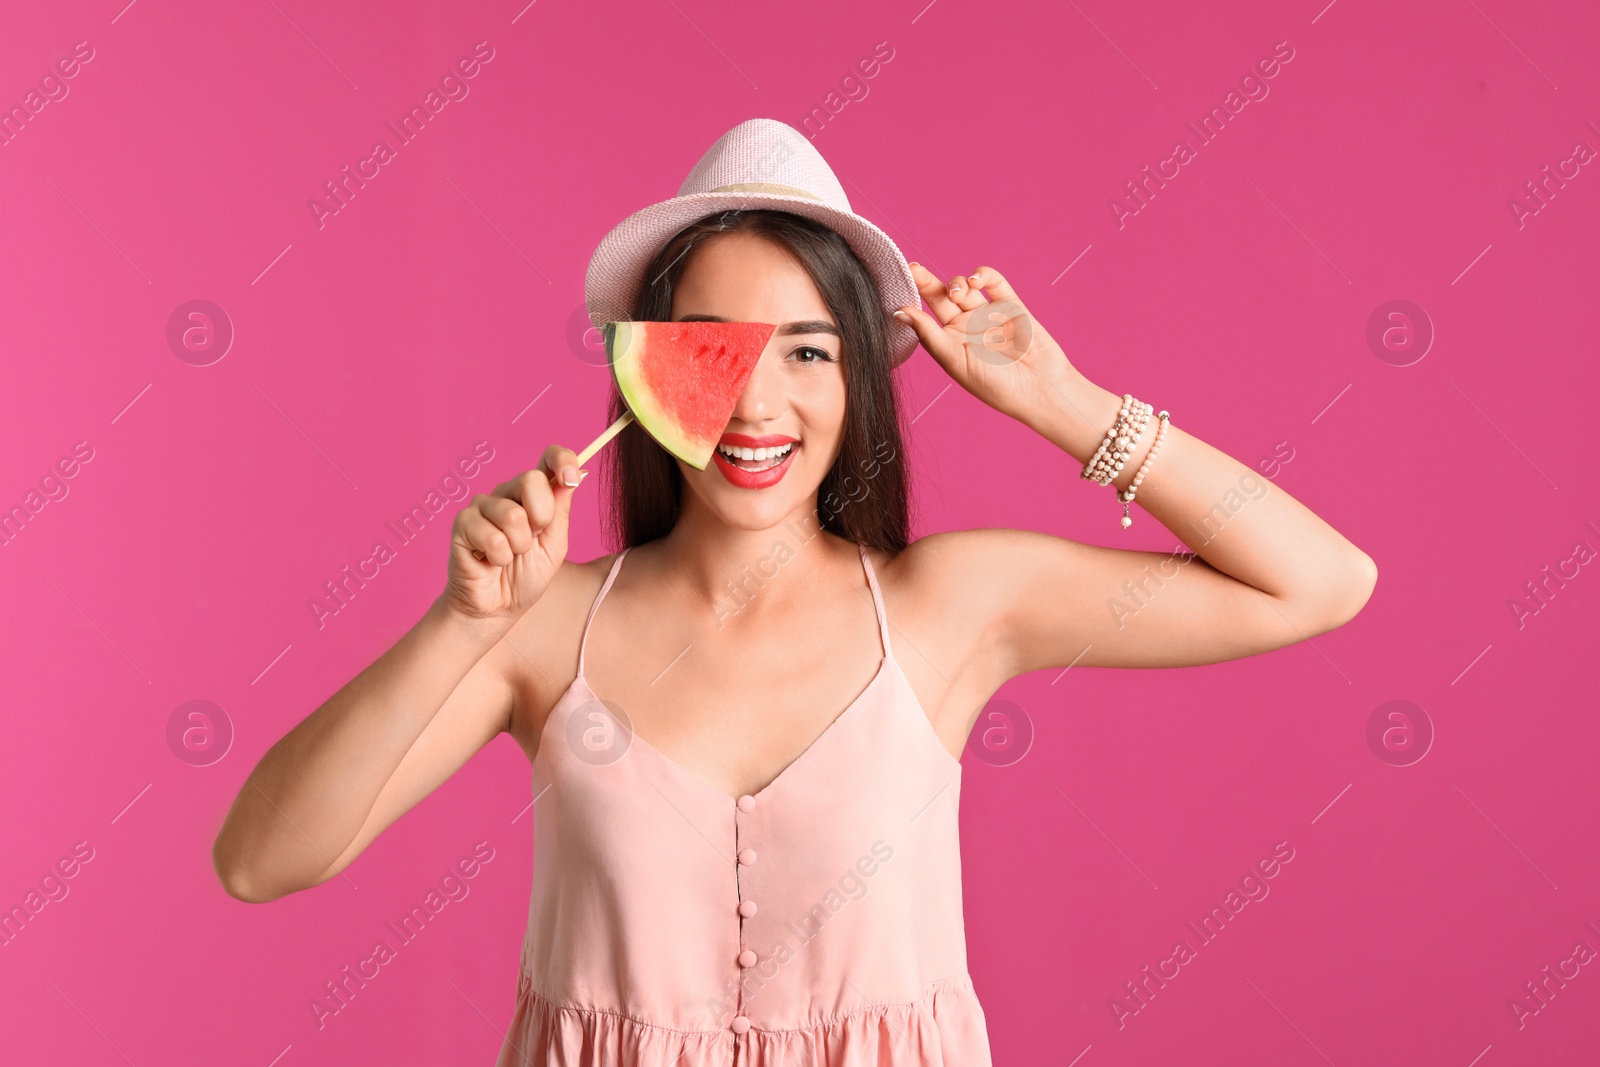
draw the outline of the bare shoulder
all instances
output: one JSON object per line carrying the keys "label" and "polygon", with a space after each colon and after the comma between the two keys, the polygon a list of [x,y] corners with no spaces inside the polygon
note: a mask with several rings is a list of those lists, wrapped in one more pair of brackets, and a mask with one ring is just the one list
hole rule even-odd
{"label": "bare shoulder", "polygon": [[520,617],[500,642],[505,670],[514,693],[510,731],[531,761],[536,752],[538,736],[551,709],[576,678],[579,645],[586,615],[618,554],[613,552],[582,563],[568,558],[562,565],[545,594]]}
{"label": "bare shoulder", "polygon": [[1002,528],[975,528],[935,532],[921,537],[909,544],[905,550],[894,557],[897,563],[921,569],[934,568],[1003,550],[1018,539],[1027,536],[1027,531]]}
{"label": "bare shoulder", "polygon": [[993,639],[994,621],[1005,601],[985,576],[1025,532],[1006,529],[987,528],[939,532],[921,537],[896,554],[868,548],[885,600],[894,657],[900,662],[931,721],[952,752],[959,754],[975,714],[1007,679],[1005,661]]}
{"label": "bare shoulder", "polygon": [[[938,617],[958,614],[970,623],[970,629],[976,632],[993,620],[993,613],[1004,609],[1005,595],[997,580],[1002,561],[1026,550],[1031,539],[1045,539],[1045,535],[1009,528],[977,528],[937,532],[918,538],[880,568],[886,589],[892,585],[898,598],[913,612]],[[874,563],[888,554],[874,552]],[[949,619],[950,625],[957,625],[958,619]]]}
{"label": "bare shoulder", "polygon": [[[1025,548],[1029,539],[1046,536],[1021,530],[1001,528],[978,528],[937,532],[917,539],[895,556],[870,549],[886,588],[892,584],[900,598],[914,609],[930,608],[938,612],[981,612],[985,606],[999,603],[994,590],[995,563]],[[879,558],[889,560],[880,567]]]}

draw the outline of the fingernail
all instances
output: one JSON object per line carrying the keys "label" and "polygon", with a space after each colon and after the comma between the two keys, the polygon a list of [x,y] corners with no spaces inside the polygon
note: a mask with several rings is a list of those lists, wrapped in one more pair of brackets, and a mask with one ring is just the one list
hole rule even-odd
{"label": "fingernail", "polygon": [[562,468],[561,473],[561,479],[563,484],[570,487],[575,487],[580,483],[581,479],[577,468],[569,465]]}
{"label": "fingernail", "polygon": [[968,280],[975,286],[979,283],[979,279],[977,275],[971,275]]}
{"label": "fingernail", "polygon": [[949,287],[952,292],[958,292],[964,290],[964,283],[959,279],[955,279]]}
{"label": "fingernail", "polygon": [[910,321],[910,315],[903,310],[896,310],[893,314],[894,317],[906,321]]}

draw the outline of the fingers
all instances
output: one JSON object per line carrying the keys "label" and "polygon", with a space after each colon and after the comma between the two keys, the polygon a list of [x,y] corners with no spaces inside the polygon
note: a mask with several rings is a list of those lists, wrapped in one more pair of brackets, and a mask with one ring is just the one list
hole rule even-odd
{"label": "fingers", "polygon": [[549,471],[541,462],[540,467],[527,471],[496,488],[493,495],[503,497],[520,505],[525,510],[532,529],[536,532],[549,522],[556,510],[556,492],[571,493],[570,488],[551,482]]}
{"label": "fingers", "polygon": [[548,473],[552,483],[574,487],[581,482],[584,473],[578,470],[576,453],[561,446],[551,445],[545,450],[538,467]]}
{"label": "fingers", "polygon": [[484,514],[481,504],[491,498],[479,493],[474,506],[464,510],[458,515],[452,540],[467,547],[474,558],[496,567],[507,567],[514,558],[511,541],[506,532]]}
{"label": "fingers", "polygon": [[947,325],[960,314],[979,308],[992,299],[1011,301],[1022,306],[1014,291],[1004,277],[992,267],[981,266],[970,275],[953,277],[943,283],[919,263],[910,264],[920,294],[942,324]]}
{"label": "fingers", "polygon": [[557,519],[564,519],[569,509],[575,485],[566,485],[555,472],[577,473],[576,483],[581,483],[587,472],[576,470],[576,453],[563,447],[552,445],[546,449],[537,466],[496,487],[491,494],[479,494],[457,519],[457,540],[465,545],[475,559],[499,567],[509,566],[514,557],[533,549],[541,537],[554,537],[564,542],[565,531],[548,532]]}
{"label": "fingers", "polygon": [[942,365],[949,369],[955,366],[960,354],[959,347],[946,332],[942,324],[921,308],[907,307],[900,309],[917,335],[921,346]]}
{"label": "fingers", "polygon": [[[538,506],[532,509],[535,533],[542,548],[554,560],[564,560],[568,546],[568,523],[573,495],[577,485],[581,484],[588,472],[577,468],[577,455],[570,450],[559,446],[550,446],[546,450],[540,466],[545,473],[560,472],[545,484],[538,484],[529,471],[527,495],[538,491]],[[529,497],[525,494],[522,498],[526,507]]]}
{"label": "fingers", "polygon": [[547,526],[558,510],[554,494],[543,471],[534,470],[497,487],[493,494],[478,494],[458,518],[456,533],[476,559],[500,567],[509,565],[514,555],[520,555],[534,546],[536,535]]}
{"label": "fingers", "polygon": [[966,276],[955,276],[945,286],[950,298],[961,311],[970,311],[988,302],[982,290],[974,287]]}
{"label": "fingers", "polygon": [[[531,509],[504,496],[481,496],[478,502],[478,511],[490,521],[504,536],[514,554],[524,553],[534,545],[534,533],[539,529],[538,514],[543,508]],[[554,506],[551,502],[549,510],[554,512]]]}
{"label": "fingers", "polygon": [[[980,359],[997,364],[1016,362],[1030,351],[1038,328],[1006,278],[995,267],[979,266],[971,275],[957,276],[943,283],[918,263],[911,266],[920,294],[934,312],[931,316],[915,308],[904,308],[908,321],[916,331],[922,346],[949,370],[960,365],[965,345]],[[953,328],[950,324],[963,315],[963,326]],[[964,336],[951,336],[952,328]]]}
{"label": "fingers", "polygon": [[919,293],[942,325],[948,322],[964,310],[952,299],[945,285],[929,271],[919,263],[909,263]]}
{"label": "fingers", "polygon": [[968,280],[971,286],[985,290],[990,298],[995,301],[1009,301],[1021,305],[1021,300],[1001,273],[989,266],[979,266]]}

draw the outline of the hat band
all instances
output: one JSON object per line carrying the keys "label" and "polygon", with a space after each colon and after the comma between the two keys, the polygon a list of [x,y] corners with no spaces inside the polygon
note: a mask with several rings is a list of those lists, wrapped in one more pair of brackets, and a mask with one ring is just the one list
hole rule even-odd
{"label": "hat band", "polygon": [[767,192],[795,196],[799,196],[814,200],[822,200],[817,195],[801,188],[783,184],[759,182],[747,182],[724,185],[706,191],[711,193],[728,192]]}

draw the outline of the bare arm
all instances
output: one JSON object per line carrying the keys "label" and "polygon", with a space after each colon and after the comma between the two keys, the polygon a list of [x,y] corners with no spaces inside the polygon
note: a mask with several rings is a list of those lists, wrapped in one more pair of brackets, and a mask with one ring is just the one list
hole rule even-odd
{"label": "bare arm", "polygon": [[[510,724],[511,688],[498,656],[485,656],[500,638],[491,621],[466,619],[449,609],[442,594],[419,621],[392,647],[270,748],[250,774],[228,813],[213,849],[214,866],[230,895],[249,902],[265,902],[316,885],[339,872],[383,829]],[[390,802],[380,813],[378,799],[408,757],[415,766],[407,779],[420,786],[416,771],[423,770],[432,784],[402,804]]]}
{"label": "bare arm", "polygon": [[511,658],[520,654],[501,638],[551,587],[565,557],[572,491],[548,473],[571,465],[573,453],[551,445],[538,467],[477,498],[455,518],[446,588],[410,632],[280,740],[263,756],[240,790],[213,845],[213,862],[225,889],[237,899],[260,903],[319,884],[343,870],[376,835],[450,776],[493,737],[510,728],[513,705]]}
{"label": "bare arm", "polygon": [[[912,546],[917,570],[938,585],[947,601],[982,621],[998,684],[1018,674],[1055,666],[1168,667],[1223,661],[1282,647],[1343,625],[1367,602],[1378,574],[1372,559],[1276,484],[1180,428],[1175,415],[1133,503],[1196,550],[1153,552],[1090,545],[1038,532],[994,529],[958,531],[925,537]],[[977,272],[996,304],[970,288],[953,293],[925,271],[916,271],[923,294],[946,328],[935,334],[925,313],[917,325],[924,344],[967,387],[1066,451],[1063,467],[1074,474],[1093,455],[1121,407],[1122,397],[1096,385],[1074,369],[997,272],[986,267]],[[1112,486],[1126,489],[1153,445],[1158,423],[1153,417]],[[1109,488],[1079,481],[1088,504],[1100,507],[1114,538],[1122,508]],[[997,346],[974,353],[970,340],[989,332]]]}

